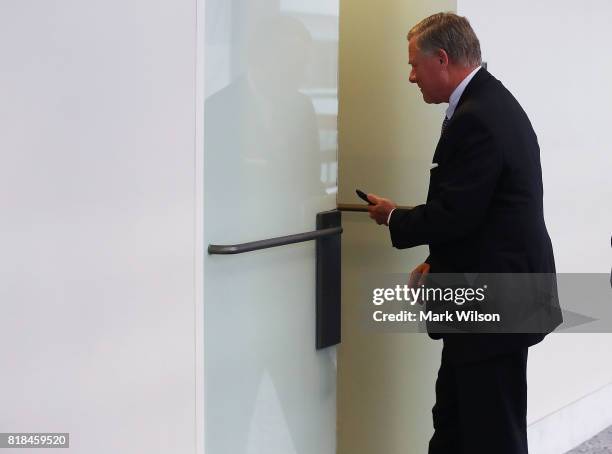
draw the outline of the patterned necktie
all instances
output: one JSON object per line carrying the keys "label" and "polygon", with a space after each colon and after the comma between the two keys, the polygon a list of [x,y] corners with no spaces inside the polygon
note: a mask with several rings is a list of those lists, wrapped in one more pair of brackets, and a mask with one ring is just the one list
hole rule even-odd
{"label": "patterned necktie", "polygon": [[449,120],[445,115],[445,117],[442,124],[441,129],[441,135],[443,134],[446,128],[449,121]]}

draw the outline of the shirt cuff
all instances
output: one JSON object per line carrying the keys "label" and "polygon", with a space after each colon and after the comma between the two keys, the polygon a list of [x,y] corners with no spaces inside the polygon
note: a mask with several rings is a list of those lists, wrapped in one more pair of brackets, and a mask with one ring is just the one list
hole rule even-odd
{"label": "shirt cuff", "polygon": [[395,208],[393,208],[390,212],[387,219],[387,225],[391,224],[390,223],[391,216],[392,214],[395,210]]}

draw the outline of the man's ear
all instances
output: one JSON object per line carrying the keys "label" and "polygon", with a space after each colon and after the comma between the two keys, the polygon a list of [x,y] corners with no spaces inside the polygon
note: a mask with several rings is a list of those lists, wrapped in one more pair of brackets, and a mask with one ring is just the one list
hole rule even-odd
{"label": "man's ear", "polygon": [[439,61],[440,64],[444,66],[448,66],[449,62],[449,58],[447,52],[443,49],[439,48],[441,49],[438,49],[437,54],[436,56]]}

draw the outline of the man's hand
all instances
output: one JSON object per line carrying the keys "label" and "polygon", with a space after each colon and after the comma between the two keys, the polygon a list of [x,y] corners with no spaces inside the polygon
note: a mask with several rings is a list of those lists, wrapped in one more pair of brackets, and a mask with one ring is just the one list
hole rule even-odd
{"label": "man's hand", "polygon": [[396,204],[390,200],[372,194],[367,195],[369,201],[375,204],[368,206],[369,216],[376,221],[378,225],[382,224],[387,225],[389,214],[395,207],[396,209]]}
{"label": "man's hand", "polygon": [[[408,284],[409,288],[415,288],[425,284],[427,276],[430,270],[430,265],[427,263],[422,263],[413,270],[410,275]],[[417,302],[422,305],[423,301],[422,299]]]}

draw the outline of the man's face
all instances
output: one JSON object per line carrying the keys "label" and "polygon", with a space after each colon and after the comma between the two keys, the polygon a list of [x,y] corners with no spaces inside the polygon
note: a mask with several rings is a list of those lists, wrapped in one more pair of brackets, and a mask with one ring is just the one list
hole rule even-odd
{"label": "man's face", "polygon": [[438,56],[425,54],[419,50],[416,44],[416,36],[409,41],[408,51],[409,55],[409,63],[411,66],[411,70],[409,78],[410,82],[418,85],[423,95],[425,103],[432,103],[436,104],[444,102],[448,102],[448,96],[445,100],[446,84],[447,75],[443,64]]}

